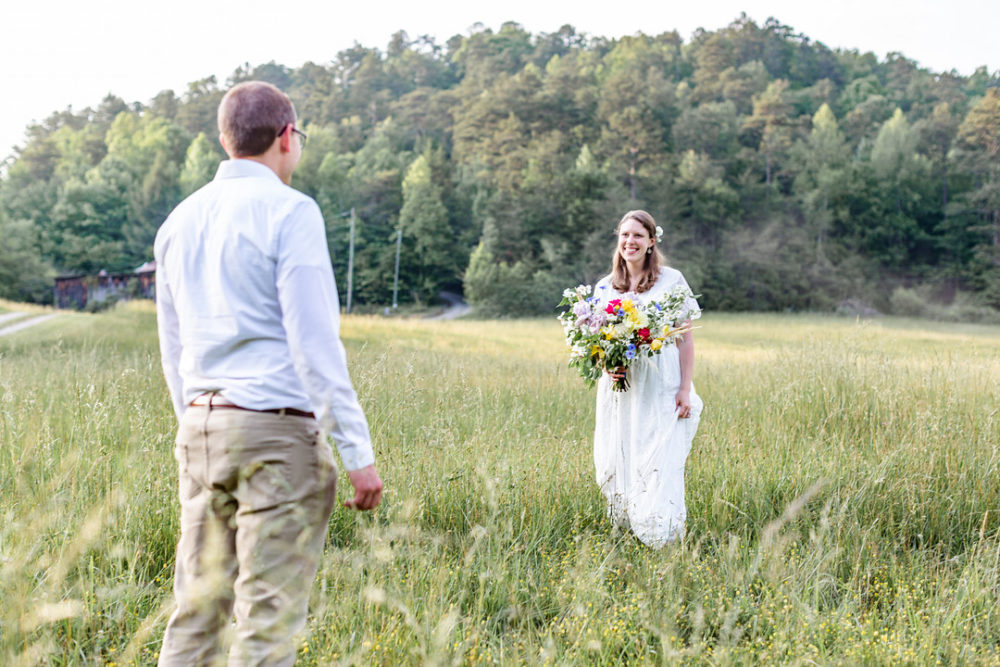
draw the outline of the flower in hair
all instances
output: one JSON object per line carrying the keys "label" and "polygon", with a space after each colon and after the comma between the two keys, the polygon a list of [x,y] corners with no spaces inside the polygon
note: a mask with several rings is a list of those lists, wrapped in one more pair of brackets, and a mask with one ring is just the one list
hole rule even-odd
{"label": "flower in hair", "polygon": [[661,226],[657,225],[655,229],[655,239],[656,243],[660,243],[662,239],[664,231]]}

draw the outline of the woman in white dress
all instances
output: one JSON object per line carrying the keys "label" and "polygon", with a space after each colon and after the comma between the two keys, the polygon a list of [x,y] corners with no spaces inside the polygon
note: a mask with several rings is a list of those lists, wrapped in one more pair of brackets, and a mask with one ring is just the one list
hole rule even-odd
{"label": "woman in white dress", "polygon": [[[609,514],[616,525],[629,529],[645,544],[658,548],[670,541],[683,537],[686,512],[684,497],[684,471],[703,405],[693,386],[694,350],[692,333],[687,333],[675,345],[665,346],[657,356],[636,358],[628,370],[629,387],[627,391],[612,391],[612,381],[624,375],[624,369],[605,374],[598,382],[594,455],[598,483],[609,504]],[[613,258],[613,272],[598,283],[594,296],[605,302],[628,295],[635,301],[644,303],[662,296],[679,284],[688,286],[680,271],[666,266],[657,245],[659,229],[651,215],[644,211],[629,211],[617,226],[618,241]],[[688,305],[697,314],[698,304],[692,299]]]}

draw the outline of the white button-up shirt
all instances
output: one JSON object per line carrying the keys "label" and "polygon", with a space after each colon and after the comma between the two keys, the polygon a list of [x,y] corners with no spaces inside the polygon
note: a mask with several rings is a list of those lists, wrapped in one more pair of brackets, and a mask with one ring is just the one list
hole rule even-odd
{"label": "white button-up shirt", "polygon": [[339,304],[321,212],[313,199],[283,184],[273,170],[253,160],[222,161],[214,180],[177,205],[159,230],[155,241],[157,314],[163,368],[178,419],[193,398],[213,390],[238,406],[253,409],[293,408],[315,412],[320,425],[332,436],[347,470],[356,470],[375,462],[367,422],[349,378],[344,349],[339,337]]}

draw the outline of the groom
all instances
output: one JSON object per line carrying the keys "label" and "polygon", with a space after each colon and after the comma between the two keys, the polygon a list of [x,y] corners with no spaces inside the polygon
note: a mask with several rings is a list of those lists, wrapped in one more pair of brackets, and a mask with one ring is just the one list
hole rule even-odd
{"label": "groom", "polygon": [[295,637],[305,625],[310,584],[316,573],[335,499],[337,469],[324,431],[335,440],[355,493],[346,506],[366,511],[379,505],[382,491],[365,418],[350,381],[339,335],[339,306],[320,209],[312,199],[288,186],[306,137],[296,126],[296,114],[288,96],[266,82],[244,82],[228,91],[217,110],[221,144],[231,160],[221,162],[214,180],[179,204],[159,229],[155,240],[157,315],[163,368],[179,424],[175,452],[179,464],[181,516],[174,585],[177,608],[169,620],[159,658],[159,665],[203,665],[218,660],[224,631],[232,627],[229,665],[291,665],[295,658]]}

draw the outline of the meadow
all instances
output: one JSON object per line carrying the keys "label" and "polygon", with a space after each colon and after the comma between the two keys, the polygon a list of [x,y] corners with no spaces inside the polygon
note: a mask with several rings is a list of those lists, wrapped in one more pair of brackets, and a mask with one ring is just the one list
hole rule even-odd
{"label": "meadow", "polygon": [[[436,322],[345,316],[342,331],[356,388],[368,415],[386,491],[383,505],[371,515],[335,509],[322,565],[312,590],[311,615],[299,648],[299,665],[354,664],[942,664],[1000,664],[1000,328],[890,319],[870,321],[807,315],[708,314],[696,336],[696,387],[707,405],[687,470],[688,530],[686,540],[655,552],[610,526],[592,474],[593,393],[568,368],[556,320]],[[178,530],[172,413],[159,367],[154,311],[149,303],[132,303],[98,315],[69,314],[0,339],[0,665],[153,665],[171,601],[173,553]]]}

